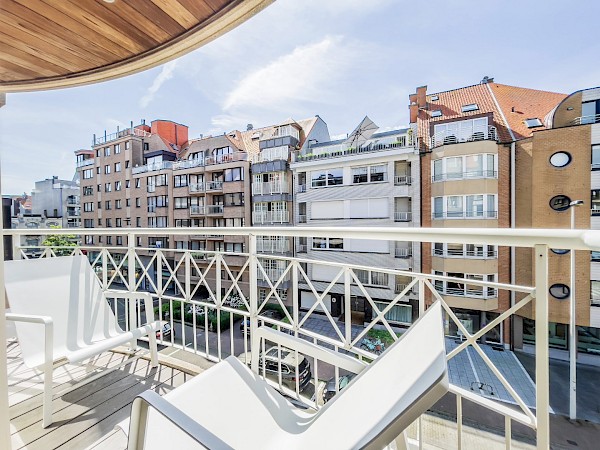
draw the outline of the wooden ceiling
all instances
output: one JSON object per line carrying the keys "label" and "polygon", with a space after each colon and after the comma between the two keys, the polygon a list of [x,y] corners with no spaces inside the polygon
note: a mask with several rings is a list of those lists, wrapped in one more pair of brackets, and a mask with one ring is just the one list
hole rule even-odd
{"label": "wooden ceiling", "polygon": [[0,92],[29,91],[79,85],[115,78],[153,67],[199,47],[248,19],[274,0],[115,0],[111,2],[103,0],[1,0],[0,5]]}

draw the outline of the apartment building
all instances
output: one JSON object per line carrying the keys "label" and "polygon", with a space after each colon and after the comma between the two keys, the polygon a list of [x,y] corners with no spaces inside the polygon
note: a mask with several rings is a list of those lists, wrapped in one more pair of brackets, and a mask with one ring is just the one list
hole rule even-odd
{"label": "apartment building", "polygon": [[[296,193],[294,207],[295,222],[300,225],[313,226],[366,226],[409,227],[420,222],[419,156],[415,149],[410,128],[380,132],[370,118],[366,117],[346,139],[315,142],[295,155],[291,165]],[[410,271],[420,269],[419,249],[409,242],[368,241],[317,237],[300,238],[295,250],[309,259],[380,267]],[[356,271],[357,276],[369,295],[381,309],[405,290],[408,282],[405,277],[367,271]],[[417,291],[410,291],[385,316],[391,323],[409,324],[418,313]],[[372,320],[372,308],[357,283],[352,280],[351,293],[351,308],[352,321],[361,324]],[[320,264],[308,264],[307,275],[320,293],[338,276],[339,268]],[[343,278],[336,282],[324,299],[325,306],[333,317],[342,317],[344,313],[345,289]],[[300,293],[300,304],[303,309],[310,309],[317,302],[306,280],[299,281]]]}
{"label": "apartment building", "polygon": [[[428,95],[426,86],[419,87],[409,98],[410,121],[418,136],[418,147],[421,154],[421,222],[423,227],[514,227],[514,189],[510,188],[514,180],[514,142],[528,138],[539,125],[533,118],[544,118],[566,95],[499,84],[486,76],[479,84]],[[508,283],[515,275],[510,271],[514,257],[509,248],[458,243],[450,244],[421,245],[423,272],[462,278]],[[510,307],[512,299],[507,291],[447,281],[437,281],[435,286],[469,331],[476,331]],[[511,324],[506,321],[485,335],[487,341],[505,344],[511,343]],[[451,322],[446,332],[451,335],[460,334]]]}
{"label": "apartment building", "polygon": [[81,224],[81,216],[80,193],[79,185],[76,181],[68,180],[61,180],[54,176],[47,179],[35,182],[35,187],[32,192],[31,209],[32,214],[42,216],[49,219],[56,219],[57,226],[63,228],[78,228]]}
{"label": "apartment building", "polygon": [[[565,98],[546,116],[529,115],[527,119],[534,131],[531,136],[516,142],[516,226],[527,228],[571,228],[571,214],[575,218],[575,227],[581,229],[600,229],[600,88],[579,90]],[[575,256],[576,278],[575,294],[576,306],[576,323],[578,327],[578,350],[600,354],[600,253],[577,251]],[[552,249],[548,263],[550,289],[549,294],[550,346],[567,349],[569,345],[568,330],[572,292],[570,273],[571,254],[567,249]],[[528,249],[518,249],[516,255],[516,283],[521,284],[532,284],[533,253]],[[534,343],[535,323],[533,319],[534,307],[523,310],[523,323],[515,323],[523,333],[514,333],[526,343]],[[582,200],[583,204],[570,207],[572,202]]]}
{"label": "apartment building", "polygon": [[[298,121],[289,119],[277,125],[255,129],[250,125],[246,131],[241,133],[245,148],[251,156],[252,198],[252,226],[286,226],[294,224],[292,211],[294,195],[290,162],[294,151],[302,152],[313,142],[330,140],[326,123],[318,116],[307,119]],[[261,258],[260,261],[266,273],[259,272],[259,300],[265,300],[268,294],[269,280],[274,284],[282,278],[277,288],[277,294],[283,302],[287,302],[291,283],[289,273],[284,275],[287,265],[287,261],[273,258]],[[260,238],[257,243],[257,251],[261,253],[284,256],[293,254],[293,240],[288,237],[269,236]]]}

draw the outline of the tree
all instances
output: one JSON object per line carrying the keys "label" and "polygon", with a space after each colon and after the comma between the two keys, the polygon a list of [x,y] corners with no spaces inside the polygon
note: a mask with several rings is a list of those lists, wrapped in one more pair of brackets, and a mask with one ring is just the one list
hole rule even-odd
{"label": "tree", "polygon": [[[54,251],[57,256],[66,256],[72,254],[72,250],[64,247],[76,247],[76,235],[48,235],[42,244],[43,246],[52,247]],[[49,228],[61,228],[58,226],[52,226]]]}

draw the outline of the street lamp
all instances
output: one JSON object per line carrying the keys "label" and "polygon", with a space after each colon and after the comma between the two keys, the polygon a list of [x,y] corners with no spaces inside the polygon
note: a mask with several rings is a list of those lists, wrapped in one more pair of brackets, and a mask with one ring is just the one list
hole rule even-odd
{"label": "street lamp", "polygon": [[[569,406],[569,416],[571,420],[575,420],[577,415],[576,398],[576,377],[577,339],[576,316],[576,300],[575,295],[576,291],[575,287],[576,283],[575,268],[576,259],[575,258],[575,250],[571,248],[570,271],[570,312],[569,335],[569,350],[570,374],[569,397],[570,401]],[[575,200],[570,202],[569,207],[571,211],[571,229],[575,229],[575,207],[585,204],[583,200]]]}

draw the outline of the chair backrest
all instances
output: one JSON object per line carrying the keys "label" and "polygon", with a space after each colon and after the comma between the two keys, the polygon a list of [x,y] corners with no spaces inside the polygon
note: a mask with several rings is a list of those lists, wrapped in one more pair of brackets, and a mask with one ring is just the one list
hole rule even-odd
{"label": "chair backrest", "polygon": [[441,303],[437,302],[395,343],[355,378],[341,393],[337,395],[320,410],[310,427],[312,436],[326,436],[336,422],[343,428],[344,441],[353,448],[381,448],[390,442],[448,391],[448,381],[442,309]]}
{"label": "chair backrest", "polygon": [[[118,326],[113,312],[104,297],[100,283],[85,255],[10,261],[5,262],[5,283],[8,302],[12,313],[48,316],[52,318],[54,323],[53,346],[53,356],[55,360],[63,357],[70,352],[83,348],[94,342],[115,336],[122,331]],[[44,330],[42,325],[16,322],[16,330],[25,364],[30,367],[36,367],[44,362]]]}

